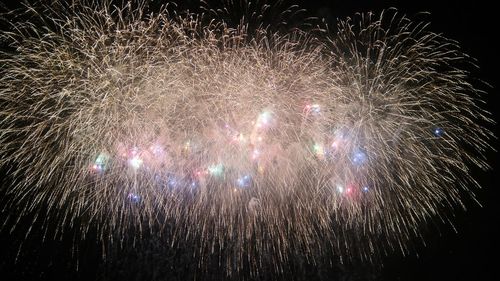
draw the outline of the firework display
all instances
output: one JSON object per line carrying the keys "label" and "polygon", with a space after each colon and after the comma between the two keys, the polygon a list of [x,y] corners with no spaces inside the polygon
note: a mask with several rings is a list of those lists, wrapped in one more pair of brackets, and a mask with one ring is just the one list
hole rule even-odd
{"label": "firework display", "polygon": [[[231,257],[226,264],[229,271],[241,269],[247,262],[257,269],[263,260],[271,260],[278,272],[289,251],[312,257],[328,251],[341,258],[369,260],[394,249],[405,252],[409,240],[420,236],[421,226],[431,219],[447,220],[443,209],[455,208],[479,186],[469,172],[472,167],[489,168],[484,156],[494,135],[484,127],[492,120],[480,105],[482,91],[470,83],[466,63],[471,61],[452,40],[430,31],[425,23],[415,22],[394,11],[362,14],[340,22],[336,28],[274,30],[270,26],[249,24],[244,18],[233,26],[215,12],[202,14],[170,12],[168,6],[151,13],[144,1],[117,7],[108,2],[93,4],[89,1],[58,2],[23,8],[0,34],[5,49],[0,54],[0,165],[14,182],[5,189],[11,198],[5,208],[16,208],[19,216],[35,211],[45,220],[58,221],[62,226],[77,221],[82,235],[91,227],[98,229],[103,240],[113,240],[133,230],[138,234],[155,230],[175,247],[181,241],[196,241],[199,260],[217,250]],[[174,225],[167,230],[160,226]]]}

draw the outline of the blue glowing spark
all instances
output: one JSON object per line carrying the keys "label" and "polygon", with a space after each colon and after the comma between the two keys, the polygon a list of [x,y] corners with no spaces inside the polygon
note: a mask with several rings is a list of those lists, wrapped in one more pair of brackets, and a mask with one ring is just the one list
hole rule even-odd
{"label": "blue glowing spark", "polygon": [[442,137],[444,134],[445,133],[443,128],[437,127],[435,129],[434,127],[433,134],[437,137]]}
{"label": "blue glowing spark", "polygon": [[251,177],[248,175],[246,175],[237,179],[237,184],[239,187],[244,188],[250,186],[251,182]]}
{"label": "blue glowing spark", "polygon": [[196,181],[192,181],[190,185],[191,188],[193,189],[198,187],[198,183]]}
{"label": "blue glowing spark", "polygon": [[351,162],[356,166],[360,166],[364,164],[367,160],[367,156],[365,152],[362,150],[358,148],[359,149],[355,149],[352,155]]}
{"label": "blue glowing spark", "polygon": [[170,177],[172,178],[169,178],[167,182],[167,186],[170,188],[173,188],[177,186],[178,184],[178,182],[176,178],[174,177]]}
{"label": "blue glowing spark", "polygon": [[133,193],[129,193],[128,196],[128,198],[131,202],[135,203],[139,203],[141,198],[139,195]]}

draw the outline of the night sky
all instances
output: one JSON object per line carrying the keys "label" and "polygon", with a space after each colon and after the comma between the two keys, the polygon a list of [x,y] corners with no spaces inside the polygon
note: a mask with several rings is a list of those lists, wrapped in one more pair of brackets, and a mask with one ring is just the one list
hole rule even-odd
{"label": "night sky", "polygon": [[[397,254],[390,254],[384,261],[384,266],[380,269],[352,265],[341,269],[343,273],[339,275],[326,275],[343,280],[364,280],[370,276],[368,280],[500,280],[500,276],[497,262],[499,253],[498,248],[498,214],[497,189],[500,185],[495,173],[498,173],[498,154],[490,151],[488,161],[494,167],[492,171],[485,172],[476,170],[475,174],[483,188],[476,193],[482,208],[473,202],[467,202],[468,211],[455,210],[453,221],[456,231],[449,225],[436,221],[435,225],[430,225],[424,234],[426,246],[415,240],[415,250],[406,257]],[[494,115],[494,119],[498,121],[500,111],[497,101],[499,82],[497,75],[498,61],[498,9],[493,7],[493,1],[478,0],[465,3],[461,1],[364,1],[310,1],[297,2],[313,15],[325,17],[330,23],[334,23],[336,18],[343,18],[353,15],[357,12],[380,11],[386,8],[393,7],[412,18],[415,13],[424,11],[432,13],[427,17],[431,23],[429,29],[458,41],[466,53],[477,60],[478,70],[472,70],[472,76],[490,84],[491,88],[483,87],[488,93],[486,106]],[[117,275],[123,280],[128,280],[126,272],[118,274],[100,264],[101,250],[90,235],[79,247],[78,258],[79,262],[77,271],[70,249],[72,242],[69,234],[60,241],[49,241],[43,244],[36,239],[32,239],[26,243],[16,263],[18,243],[23,240],[23,233],[29,225],[21,223],[21,228],[11,233],[0,228],[0,280],[90,280],[109,278],[114,281]],[[133,264],[127,265],[128,259],[119,269],[148,270],[147,266],[139,267]],[[159,280],[182,280],[182,276],[158,276]],[[9,186],[5,179],[6,170],[0,172],[2,189]],[[181,6],[196,6],[197,1],[185,1]],[[352,273],[357,271],[369,273],[360,277]],[[5,0],[0,0],[11,8],[17,6]],[[497,126],[494,130],[498,137]],[[207,280],[202,277],[198,280]]]}

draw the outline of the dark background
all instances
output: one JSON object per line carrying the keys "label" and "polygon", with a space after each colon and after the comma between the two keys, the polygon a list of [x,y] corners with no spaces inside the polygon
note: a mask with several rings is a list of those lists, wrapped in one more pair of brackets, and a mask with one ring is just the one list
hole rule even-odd
{"label": "dark background", "polygon": [[[470,203],[467,211],[457,211],[453,220],[456,231],[449,225],[439,225],[425,233],[426,245],[416,243],[416,250],[406,257],[396,254],[386,258],[383,269],[377,269],[371,278],[378,280],[500,280],[499,270],[497,266],[498,254],[498,216],[497,189],[500,183],[495,175],[498,171],[497,153],[491,151],[488,158],[494,169],[488,172],[476,171],[476,177],[484,188],[476,193],[483,207]],[[499,14],[492,1],[473,1],[462,3],[458,1],[345,1],[297,1],[300,5],[308,10],[310,14],[327,18],[330,23],[334,23],[336,19],[354,15],[356,12],[379,11],[386,8],[395,7],[401,12],[411,17],[419,12],[425,11],[431,13],[427,18],[431,21],[430,30],[444,34],[448,37],[459,41],[464,51],[476,59],[480,69],[472,71],[472,76],[490,84],[492,88],[482,87],[489,93],[486,98],[488,110],[492,112],[496,121],[500,111],[497,102],[499,81],[497,77],[498,59],[500,49],[497,43],[499,33],[497,29]],[[104,275],[114,276],[108,273],[102,274],[105,270],[99,262],[101,250],[92,240],[92,235],[80,245],[79,252],[73,254],[79,257],[78,271],[72,262],[73,258],[69,249],[72,244],[71,238],[65,238],[61,241],[49,241],[42,245],[35,239],[26,242],[18,257],[18,243],[23,240],[23,233],[30,224],[21,222],[20,229],[12,233],[4,230],[0,231],[0,280],[53,280],[57,279],[90,280],[100,278]],[[342,280],[365,280],[347,273],[336,276]],[[184,7],[196,7],[199,1],[190,0],[180,3]],[[20,4],[3,0],[10,7],[15,7]],[[342,270],[348,272],[356,271],[356,267]],[[359,271],[371,271],[360,266]],[[163,280],[174,279],[162,276]],[[182,280],[182,276],[176,276],[177,280]],[[497,125],[492,129],[497,133]],[[0,176],[3,180],[5,171]],[[125,281],[126,275],[121,275]]]}

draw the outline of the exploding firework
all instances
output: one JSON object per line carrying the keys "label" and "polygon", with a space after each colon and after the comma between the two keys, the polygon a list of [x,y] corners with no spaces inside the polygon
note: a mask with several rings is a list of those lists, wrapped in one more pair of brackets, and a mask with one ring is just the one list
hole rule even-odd
{"label": "exploding firework", "polygon": [[460,205],[478,185],[468,172],[473,167],[488,168],[484,155],[493,133],[483,127],[492,121],[479,104],[481,92],[470,83],[464,65],[471,60],[461,52],[456,42],[427,30],[427,26],[391,11],[378,15],[362,14],[340,22],[335,33],[328,28],[279,28],[259,23],[259,16],[242,18],[235,24],[221,18],[232,12],[174,13],[167,6],[152,13],[144,2],[119,6],[78,1],[56,1],[50,5],[40,4],[4,16],[14,19],[0,37],[6,49],[0,55],[0,163],[13,183],[6,188],[9,200],[5,208],[19,210],[18,217],[35,212],[44,220],[77,226],[82,236],[91,228],[98,229],[102,240],[109,241],[135,233],[151,233],[163,236],[173,248],[191,240],[197,247],[193,252],[203,266],[204,257],[214,253],[224,254],[228,272],[240,270],[248,263],[254,272],[264,262],[272,263],[276,271],[282,271],[289,252],[312,258],[328,251],[344,260],[357,259],[369,260],[396,247],[406,253],[409,239],[420,236],[422,226],[430,219],[446,219],[443,211]]}

